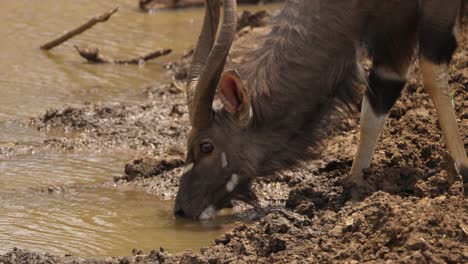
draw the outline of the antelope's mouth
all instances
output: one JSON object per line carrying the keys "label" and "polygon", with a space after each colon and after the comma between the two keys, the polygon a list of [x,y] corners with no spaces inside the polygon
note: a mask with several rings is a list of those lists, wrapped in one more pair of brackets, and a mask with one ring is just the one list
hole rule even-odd
{"label": "antelope's mouth", "polygon": [[214,218],[221,209],[228,208],[232,208],[232,204],[231,202],[236,200],[241,201],[256,208],[260,207],[257,197],[249,184],[242,184],[233,190],[233,192],[226,195],[221,199],[217,203],[210,205],[203,210],[197,218],[197,219],[202,220],[206,220]]}
{"label": "antelope's mouth", "polygon": [[[214,218],[221,209],[230,207],[232,206],[229,206],[232,199],[232,197],[229,193],[228,195],[224,194],[223,196],[219,195],[223,198],[220,199],[216,202],[207,206],[207,207],[203,209],[199,216],[196,218],[199,220],[206,220]],[[218,189],[217,193],[219,193],[221,189]]]}
{"label": "antelope's mouth", "polygon": [[213,218],[217,215],[218,210],[215,209],[214,206],[210,205],[202,211],[202,212],[198,218],[198,219],[203,220],[205,220]]}

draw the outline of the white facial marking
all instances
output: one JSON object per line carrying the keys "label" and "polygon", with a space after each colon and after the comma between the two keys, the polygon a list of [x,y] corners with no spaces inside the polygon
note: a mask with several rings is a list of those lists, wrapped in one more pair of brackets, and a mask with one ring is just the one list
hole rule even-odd
{"label": "white facial marking", "polygon": [[212,218],[216,215],[216,211],[213,206],[214,205],[210,205],[200,214],[199,219],[204,220]]}
{"label": "white facial marking", "polygon": [[188,172],[191,171],[194,165],[195,164],[191,163],[187,165],[186,165],[183,171],[183,175],[184,174]]}
{"label": "white facial marking", "polygon": [[228,167],[226,166],[228,165],[226,156],[225,152],[222,152],[221,155],[222,168]]}
{"label": "white facial marking", "polygon": [[237,186],[239,179],[238,175],[236,174],[232,174],[231,179],[227,182],[226,186],[226,190],[229,192],[232,192],[235,188]]}

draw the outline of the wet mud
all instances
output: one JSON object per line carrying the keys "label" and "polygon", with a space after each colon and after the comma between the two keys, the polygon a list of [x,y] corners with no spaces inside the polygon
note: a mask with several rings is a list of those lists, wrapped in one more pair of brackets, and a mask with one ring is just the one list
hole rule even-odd
{"label": "wet mud", "polygon": [[[328,140],[321,159],[305,163],[298,168],[260,179],[255,184],[255,189],[259,192],[264,210],[249,221],[237,224],[232,230],[214,239],[212,245],[195,252],[189,250],[176,254],[166,253],[163,248],[148,252],[135,250],[126,257],[112,257],[101,259],[84,259],[71,256],[56,256],[17,249],[0,256],[0,263],[384,263],[468,263],[468,206],[459,174],[453,168],[437,122],[436,112],[422,85],[415,62],[407,87],[391,112],[372,161],[372,167],[365,172],[365,198],[353,202],[340,180],[349,173],[357,142],[358,115],[340,123]],[[52,109],[36,118],[23,122],[40,130],[61,129],[65,131],[64,136],[46,140],[41,144],[33,146],[18,143],[0,147],[0,156],[16,155],[28,152],[77,150],[134,149],[138,156],[124,167],[125,173],[102,186],[107,188],[140,190],[168,199],[174,198],[183,164],[185,137],[188,130],[188,117],[184,94],[177,83],[186,77],[190,54],[180,60],[167,65],[168,73],[174,76],[175,83],[162,86],[152,86],[147,89],[148,101],[136,104],[110,104],[66,106],[60,109]],[[450,87],[464,144],[468,149],[468,39],[463,39],[451,65],[450,74]],[[267,28],[242,29],[231,53],[230,60],[241,61],[238,51],[245,47],[252,47],[258,44],[257,36],[263,34]],[[468,35],[466,26],[464,36]]]}

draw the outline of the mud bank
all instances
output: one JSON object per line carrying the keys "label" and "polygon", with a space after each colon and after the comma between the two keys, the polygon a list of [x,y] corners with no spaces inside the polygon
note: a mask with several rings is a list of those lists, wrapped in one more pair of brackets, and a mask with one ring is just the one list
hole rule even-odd
{"label": "mud bank", "polygon": [[[350,202],[339,180],[349,172],[357,141],[357,117],[340,123],[327,142],[321,159],[309,162],[294,170],[286,171],[258,181],[256,189],[262,193],[262,204],[265,208],[253,222],[240,223],[232,230],[215,239],[212,244],[198,252],[187,251],[179,254],[170,254],[161,249],[145,253],[135,250],[132,256],[101,259],[83,259],[70,256],[55,256],[17,249],[0,256],[0,263],[260,263],[266,262],[285,263],[394,263],[468,263],[468,203],[465,198],[459,176],[450,169],[450,164],[432,103],[422,87],[416,63],[403,95],[392,110],[373,159],[372,168],[365,172],[368,197],[358,202]],[[188,129],[188,118],[184,94],[174,85],[150,87],[147,92],[150,101],[138,104],[112,104],[69,106],[48,112],[28,122],[39,129],[62,129],[73,136],[46,140],[42,145],[32,146],[14,145],[0,149],[0,155],[15,155],[29,148],[44,151],[119,149],[129,148],[140,151],[141,156],[125,166],[125,174],[106,183],[104,187],[120,189],[136,189],[171,199],[177,189],[184,152],[183,147]],[[465,38],[455,55],[450,72],[451,92],[466,149],[468,144],[468,42]],[[167,66],[177,80],[185,79],[188,57]],[[235,47],[256,46],[256,33],[261,34],[261,29],[256,29],[253,34],[242,32]],[[231,60],[242,60],[236,56],[238,49],[233,48]],[[273,210],[269,206],[278,203],[285,206]]]}

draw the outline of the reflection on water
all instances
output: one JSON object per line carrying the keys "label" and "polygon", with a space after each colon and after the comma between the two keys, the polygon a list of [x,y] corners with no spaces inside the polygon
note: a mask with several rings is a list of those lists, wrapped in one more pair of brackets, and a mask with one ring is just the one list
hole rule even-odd
{"label": "reflection on water", "polygon": [[[124,162],[130,157],[117,154],[108,155],[102,154],[82,154],[51,154],[43,156],[31,156],[15,157],[6,161],[0,161],[0,254],[17,247],[58,254],[72,254],[82,256],[121,256],[130,254],[133,248],[143,249],[145,252],[162,247],[171,252],[177,252],[190,248],[196,250],[202,246],[206,246],[234,220],[220,220],[210,223],[201,224],[193,221],[175,221],[172,212],[173,201],[161,201],[155,197],[138,192],[124,192],[95,187],[91,184],[112,180],[113,176],[121,175]],[[49,194],[47,186],[60,186]]]}
{"label": "reflection on water", "polygon": [[25,248],[58,254],[71,254],[81,256],[121,256],[130,254],[133,248],[143,249],[147,253],[151,250],[161,247],[171,252],[176,252],[191,248],[197,251],[200,246],[206,246],[222,231],[219,225],[206,226],[194,225],[189,228],[179,228],[172,215],[172,202],[156,200],[154,196],[148,196],[140,193],[118,192],[102,189],[86,189],[78,191],[66,190],[60,194],[34,193],[20,193],[0,194],[0,212],[2,216],[0,220],[0,241],[2,241],[1,254],[15,247]]}
{"label": "reflection on water", "polygon": [[19,124],[15,122],[0,122],[0,146],[5,144],[6,145],[13,143],[11,142],[26,143],[31,143],[40,142],[48,138],[45,132],[38,131],[36,128]]}
{"label": "reflection on water", "polygon": [[125,162],[130,159],[130,154],[121,154],[117,153],[107,154],[94,154],[78,153],[74,154],[56,153],[54,154],[15,156],[5,160],[0,160],[0,192],[7,190],[20,190],[50,186],[70,185],[85,184],[110,181],[113,177],[122,175]]}
{"label": "reflection on water", "polygon": [[[139,12],[136,0],[79,0],[69,1],[47,0],[1,0],[0,5],[0,37],[0,124],[0,146],[18,143],[37,144],[54,135],[6,121],[12,119],[37,116],[46,109],[72,103],[122,101],[138,101],[144,99],[142,95],[145,87],[150,84],[167,82],[168,78],[162,68],[163,64],[178,57],[193,45],[201,24],[203,9],[199,8],[146,14]],[[124,162],[131,158],[131,154],[112,153],[108,154],[70,154],[59,154],[15,156],[5,160],[0,160],[0,253],[19,247],[45,252],[86,256],[128,255],[133,248],[148,250],[162,247],[172,252],[209,245],[214,238],[238,219],[231,217],[222,217],[214,221],[202,224],[183,220],[174,221],[171,201],[161,201],[152,196],[134,192],[117,192],[112,190],[92,187],[95,183],[111,181],[113,176],[121,175]],[[74,50],[73,45],[97,47],[112,57],[123,58],[145,54],[159,48],[172,48],[174,53],[142,65],[95,65],[86,63]],[[40,45],[81,24],[93,16],[109,10],[120,5],[120,10],[107,22],[92,29],[49,52],[39,51]],[[40,191],[48,186],[69,186],[52,193]]]}

